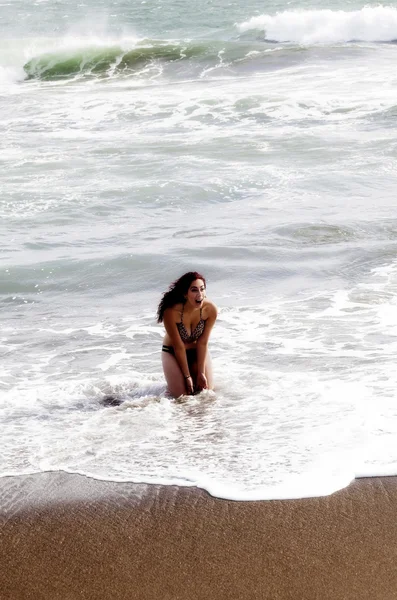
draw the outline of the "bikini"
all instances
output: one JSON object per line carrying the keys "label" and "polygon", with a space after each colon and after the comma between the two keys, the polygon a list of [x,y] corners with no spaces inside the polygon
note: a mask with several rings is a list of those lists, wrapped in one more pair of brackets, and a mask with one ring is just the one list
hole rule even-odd
{"label": "bikini", "polygon": [[[200,309],[200,319],[197,325],[193,331],[189,334],[183,322],[184,304],[182,307],[181,322],[177,323],[177,327],[181,338],[184,343],[191,343],[196,342],[203,332],[205,326],[205,322],[202,317],[202,306]],[[174,346],[164,345],[162,347],[162,351],[169,353],[175,356]],[[196,352],[196,348],[186,349],[186,354],[191,355]]]}

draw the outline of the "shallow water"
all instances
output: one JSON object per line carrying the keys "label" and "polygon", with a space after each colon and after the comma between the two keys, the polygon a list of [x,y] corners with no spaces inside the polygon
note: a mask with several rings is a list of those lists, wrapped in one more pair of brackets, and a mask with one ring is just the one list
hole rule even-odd
{"label": "shallow water", "polygon": [[[318,495],[331,492],[361,474],[395,474],[395,357],[397,334],[397,224],[395,205],[397,143],[395,121],[397,10],[394,5],[330,4],[237,3],[182,5],[174,2],[133,5],[123,2],[78,5],[71,2],[1,3],[6,32],[0,44],[0,96],[2,192],[0,202],[1,277],[0,284],[1,333],[0,418],[4,440],[0,468],[2,475],[61,469],[107,479],[199,485],[219,496],[245,499]],[[154,320],[158,301],[172,279],[193,268],[205,273],[209,297],[219,305],[219,318],[210,341],[216,376],[216,390],[176,402],[166,397],[160,357],[163,330]],[[105,407],[102,400],[110,394],[122,401],[119,406]]]}

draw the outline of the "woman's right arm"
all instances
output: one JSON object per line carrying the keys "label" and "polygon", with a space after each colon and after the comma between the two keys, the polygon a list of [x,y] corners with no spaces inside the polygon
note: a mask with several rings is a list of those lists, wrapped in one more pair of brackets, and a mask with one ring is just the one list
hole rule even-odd
{"label": "woman's right arm", "polygon": [[170,338],[175,353],[175,357],[177,361],[185,381],[186,388],[188,393],[192,394],[194,390],[193,381],[190,374],[187,360],[185,347],[180,337],[175,318],[175,310],[172,308],[167,308],[164,313],[163,321],[166,331]]}

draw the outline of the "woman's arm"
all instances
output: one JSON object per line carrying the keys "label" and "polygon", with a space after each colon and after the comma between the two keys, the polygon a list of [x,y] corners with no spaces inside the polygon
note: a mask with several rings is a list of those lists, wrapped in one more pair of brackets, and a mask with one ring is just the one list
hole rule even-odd
{"label": "woman's arm", "polygon": [[203,389],[207,387],[207,382],[205,374],[205,365],[209,337],[216,320],[218,312],[216,306],[212,303],[208,303],[207,313],[208,315],[205,321],[205,326],[203,334],[200,337],[197,342],[197,385],[198,389]]}

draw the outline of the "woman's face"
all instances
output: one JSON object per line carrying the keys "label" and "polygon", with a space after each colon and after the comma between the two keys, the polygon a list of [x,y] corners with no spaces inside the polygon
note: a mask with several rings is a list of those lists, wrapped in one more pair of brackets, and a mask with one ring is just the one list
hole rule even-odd
{"label": "woman's face", "polygon": [[194,307],[201,307],[204,299],[206,295],[205,292],[206,289],[203,280],[197,279],[192,282],[189,287],[186,297],[187,302],[191,304]]}

